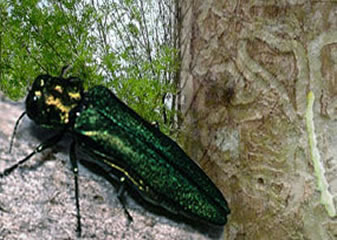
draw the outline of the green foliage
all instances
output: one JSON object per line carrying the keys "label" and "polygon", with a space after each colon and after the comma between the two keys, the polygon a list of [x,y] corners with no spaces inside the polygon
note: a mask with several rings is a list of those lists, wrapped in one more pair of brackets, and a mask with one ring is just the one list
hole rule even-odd
{"label": "green foliage", "polygon": [[176,48],[176,35],[174,19],[175,0],[158,1],[154,0],[107,0],[103,1],[95,0],[65,0],[61,1],[51,0],[2,0],[0,4],[0,90],[14,100],[25,96],[27,89],[38,74],[46,73],[59,76],[61,68],[67,65],[73,66],[68,75],[77,76],[84,80],[87,88],[100,84],[108,86],[124,101],[149,121],[157,121],[163,130],[168,132],[169,127],[173,125],[176,112],[172,98],[176,93],[177,83],[176,79],[179,69],[178,52]]}

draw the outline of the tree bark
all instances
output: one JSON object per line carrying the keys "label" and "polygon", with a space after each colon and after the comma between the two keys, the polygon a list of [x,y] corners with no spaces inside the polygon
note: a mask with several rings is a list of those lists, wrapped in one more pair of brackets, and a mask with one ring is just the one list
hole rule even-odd
{"label": "tree bark", "polygon": [[337,235],[336,205],[337,181],[337,126],[336,122],[337,112],[337,1],[231,1],[209,0],[187,0],[182,3],[182,53],[181,86],[183,103],[185,136],[182,141],[185,148],[192,158],[197,160],[226,196],[232,211],[229,221],[225,229],[227,239],[336,239]]}

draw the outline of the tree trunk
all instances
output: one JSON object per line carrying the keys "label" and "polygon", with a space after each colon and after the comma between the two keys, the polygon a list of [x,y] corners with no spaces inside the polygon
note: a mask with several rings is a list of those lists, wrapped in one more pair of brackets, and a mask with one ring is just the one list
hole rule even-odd
{"label": "tree trunk", "polygon": [[337,227],[335,198],[337,191],[337,151],[335,146],[337,141],[337,65],[337,1],[247,1],[187,0],[182,3],[182,59],[181,81],[185,129],[187,136],[182,140],[188,153],[197,160],[221,190],[229,202],[232,212],[228,223],[225,228],[225,239],[337,239]]}

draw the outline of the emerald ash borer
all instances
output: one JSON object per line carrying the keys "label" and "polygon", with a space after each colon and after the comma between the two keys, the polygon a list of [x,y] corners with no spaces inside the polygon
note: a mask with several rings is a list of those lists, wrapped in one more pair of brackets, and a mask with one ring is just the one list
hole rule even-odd
{"label": "emerald ash borer", "polygon": [[108,89],[102,86],[96,86],[87,91],[83,90],[82,81],[78,78],[53,77],[49,75],[40,75],[35,80],[25,101],[26,110],[16,122],[13,137],[20,120],[25,114],[38,125],[42,127],[55,130],[56,134],[40,144],[26,157],[12,166],[6,169],[0,175],[2,177],[6,176],[37,153],[53,146],[66,134],[70,135],[72,140],[69,153],[74,175],[77,216],[77,233],[81,235],[80,208],[78,193],[78,179],[77,152],[81,151],[87,160],[114,176],[119,182],[118,196],[122,203],[125,211],[130,220],[132,219],[125,207],[121,197],[125,188],[135,192],[146,202],[167,212],[172,215],[190,219],[199,223],[214,226],[224,226],[227,221],[227,216],[230,212],[226,201],[222,194],[206,174],[199,167],[175,142],[165,135],[157,128],[146,121],[122,102]]}

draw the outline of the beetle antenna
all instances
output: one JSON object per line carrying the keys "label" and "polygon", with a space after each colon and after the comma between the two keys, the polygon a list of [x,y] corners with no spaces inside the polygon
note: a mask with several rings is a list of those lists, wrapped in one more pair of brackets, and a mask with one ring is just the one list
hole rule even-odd
{"label": "beetle antenna", "polygon": [[12,134],[9,148],[9,153],[11,153],[12,148],[14,140],[14,138],[16,134],[17,128],[19,124],[19,123],[26,113],[25,111],[24,111],[17,120]]}
{"label": "beetle antenna", "polygon": [[72,68],[72,65],[70,64],[68,65],[66,65],[62,67],[60,75],[61,78],[65,77],[66,73]]}

